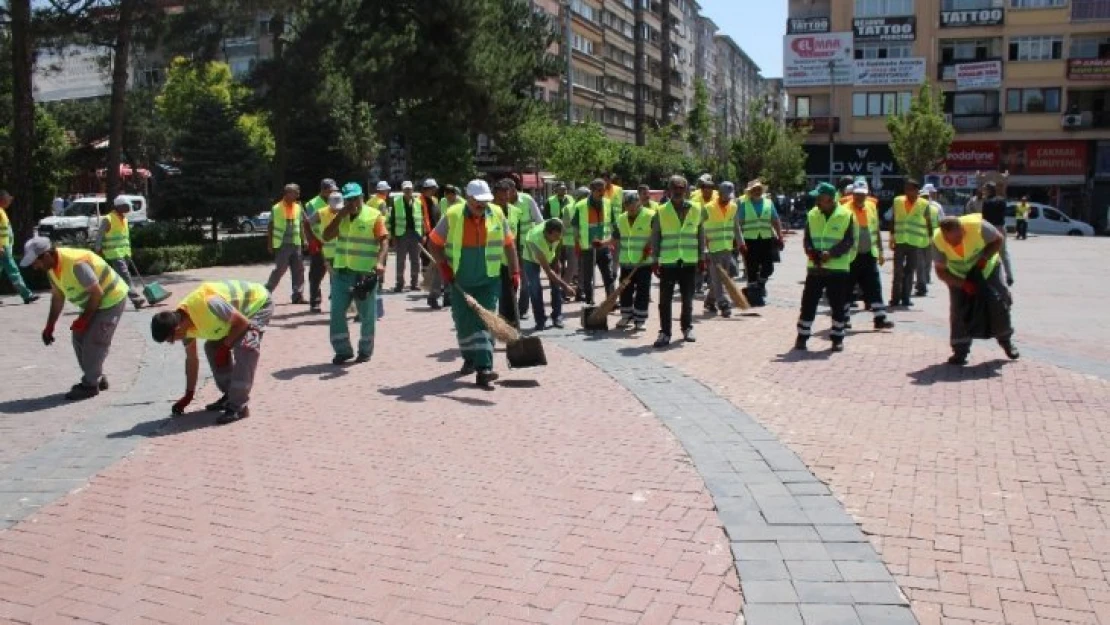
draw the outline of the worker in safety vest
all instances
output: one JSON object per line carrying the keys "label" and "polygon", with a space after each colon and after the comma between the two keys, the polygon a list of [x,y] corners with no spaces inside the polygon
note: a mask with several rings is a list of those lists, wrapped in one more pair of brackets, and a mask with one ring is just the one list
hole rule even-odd
{"label": "worker in safety vest", "polygon": [[639,206],[642,208],[649,209],[653,211],[658,211],[660,204],[657,200],[652,199],[649,185],[645,184],[642,184],[637,186],[637,192],[639,200]]}
{"label": "worker in safety vest", "polygon": [[[576,232],[575,228],[574,209],[576,200],[568,194],[568,188],[565,182],[556,182],[554,186],[554,195],[550,196],[546,202],[548,219],[559,219],[563,225],[561,244],[559,250],[558,266],[560,270],[560,277],[569,284],[578,284],[577,273],[577,255],[575,248]],[[569,302],[575,292],[574,290],[562,290],[564,302]]]}
{"label": "worker in safety vest", "polygon": [[[485,181],[473,180],[466,187],[466,206],[453,206],[445,214],[430,236],[431,252],[436,259],[445,284],[468,294],[480,305],[489,311],[496,310],[501,287],[503,261],[507,256],[510,278],[515,286],[519,286],[519,263],[513,238],[501,208],[493,204],[494,197]],[[475,373],[477,386],[489,389],[498,376],[493,369],[493,338],[488,329],[466,302],[466,298],[459,296],[452,299],[452,315],[463,363],[460,375]]]}
{"label": "worker in safety vest", "polygon": [[[520,192],[518,183],[511,178],[502,181],[499,185],[505,184],[508,195],[508,205],[506,214],[511,224],[513,236],[518,245],[518,255],[522,252],[524,238],[533,226],[544,221],[542,213],[534,198],[529,194]],[[516,299],[518,316],[522,319],[528,318],[528,274],[522,274],[522,285]]]}
{"label": "worker in safety vest", "polygon": [[797,325],[798,335],[794,346],[794,350],[806,350],[818,304],[822,296],[827,297],[833,321],[830,335],[834,352],[842,352],[847,320],[848,288],[850,265],[855,244],[855,223],[852,211],[836,201],[836,189],[829,183],[821,183],[809,194],[816,199],[816,206],[808,212],[804,236],[804,249],[808,258],[806,279],[801,302],[801,312]]}
{"label": "worker in safety vest", "polygon": [[733,251],[739,247],[742,237],[738,207],[734,198],[735,186],[732,182],[721,182],[717,199],[704,206],[704,227],[708,255],[707,260],[708,267],[707,271],[710,288],[704,302],[705,312],[715,314],[719,311],[722,317],[731,317],[731,302],[725,290],[722,276],[716,267],[723,269],[728,274],[734,262]]}
{"label": "worker in safety vest", "polygon": [[267,240],[269,251],[275,255],[275,266],[266,284],[266,288],[272,293],[288,270],[292,275],[292,304],[306,304],[303,295],[304,271],[302,253],[302,247],[309,236],[302,205],[298,201],[301,189],[295,184],[289,184],[284,187],[282,200],[272,206]]}
{"label": "worker in safety vest", "polygon": [[46,273],[52,287],[52,300],[42,338],[45,345],[53,344],[55,325],[67,300],[79,308],[81,312],[71,325],[72,343],[78,363],[83,373],[81,380],[64,397],[70,400],[90,399],[109,387],[108,380],[103,374],[103,368],[116,330],[124,310],[128,292],[127,286],[119,275],[102,259],[91,251],[65,248],[54,248],[48,238],[36,237],[29,240],[25,245],[21,266],[34,268]]}
{"label": "worker in safety vest", "polygon": [[343,197],[338,188],[328,194],[324,205],[315,210],[310,220],[310,224],[314,232],[318,232],[321,243],[321,256],[324,261],[326,271],[330,277],[335,256],[336,246],[336,240],[328,241],[323,239],[323,234],[326,229],[335,218],[344,205]]}
{"label": "worker in safety vest", "polygon": [[[419,199],[422,203],[423,225],[423,231],[424,235],[420,244],[427,250],[428,244],[427,235],[438,222],[442,214],[441,209],[441,202],[437,196],[439,189],[436,179],[428,178],[422,184]],[[439,300],[443,288],[442,281],[437,271],[432,275],[428,285],[427,305],[434,310],[442,309]],[[433,261],[421,251],[420,258],[422,271]]]}
{"label": "worker in safety vest", "polygon": [[323,230],[326,225],[315,215],[320,211],[327,208],[330,195],[340,190],[337,184],[333,179],[327,178],[321,181],[319,194],[304,205],[305,218],[308,222],[309,227],[307,231],[308,242],[307,251],[309,258],[309,298],[310,310],[315,313],[321,312],[322,296],[321,284],[328,271],[326,257],[324,253]]}
{"label": "worker in safety vest", "polygon": [[547,316],[544,302],[541,273],[547,277],[551,288],[552,310],[551,318],[552,326],[560,329],[564,327],[562,312],[564,290],[573,294],[574,287],[562,279],[558,271],[559,250],[562,245],[563,228],[561,219],[553,218],[536,224],[526,233],[522,248],[523,271],[525,275],[525,283],[535,319],[534,331],[542,331],[546,329]]}
{"label": "worker in safety vest", "polygon": [[756,179],[749,182],[746,186],[744,198],[738,207],[738,218],[742,234],[740,250],[745,267],[748,297],[752,306],[764,306],[767,293],[766,285],[775,270],[775,254],[776,248],[781,251],[784,247],[782,223],[774,203],[764,195],[765,185],[761,180]]}
{"label": "worker in safety vest", "polygon": [[680,325],[685,343],[696,342],[693,329],[693,300],[695,296],[695,281],[699,272],[704,273],[706,268],[705,251],[706,235],[704,225],[705,210],[703,206],[686,199],[687,181],[683,176],[673,176],[669,182],[670,198],[658,211],[653,222],[653,230],[650,248],[657,253],[653,272],[660,278],[659,302],[660,324],[660,333],[654,345],[658,349],[670,344],[672,333],[672,300],[676,286],[680,289],[681,301]]}
{"label": "worker in safety vest", "polygon": [[894,264],[891,306],[911,306],[912,302],[910,298],[920,251],[929,247],[932,228],[929,212],[928,200],[919,196],[919,183],[913,179],[907,179],[904,186],[905,194],[897,197],[893,200],[890,247],[894,252]]}
{"label": "worker in safety vest", "polygon": [[396,252],[396,263],[394,293],[403,292],[405,285],[405,267],[407,262],[410,268],[409,283],[409,291],[417,291],[420,272],[420,245],[425,236],[423,202],[414,197],[414,184],[410,181],[404,181],[401,186],[402,194],[394,198],[390,203],[386,219],[389,234]]}
{"label": "worker in safety vest", "polygon": [[13,201],[13,197],[5,190],[0,190],[0,265],[8,279],[27,305],[38,300],[39,296],[33,293],[26,285],[12,252],[12,247],[14,243],[14,234],[6,211]]}
{"label": "worker in safety vest", "polygon": [[[915,297],[927,297],[928,286],[931,282],[932,272],[932,245],[920,250],[916,266],[915,279]],[[926,183],[921,190],[921,196],[928,201],[928,215],[930,223],[929,236],[931,240],[939,224],[939,220],[945,216],[943,208],[939,201],[941,195],[932,183]]]}
{"label": "worker in safety vest", "polygon": [[131,257],[130,231],[127,216],[132,207],[129,201],[122,197],[116,197],[113,203],[113,210],[101,219],[95,243],[94,248],[121,277],[128,289],[128,297],[136,310],[140,309],[144,303],[142,297],[134,290],[129,268]]}
{"label": "worker in safety vest", "polygon": [[222,425],[250,417],[249,400],[260,356],[262,336],[273,315],[274,307],[269,291],[262,285],[245,281],[229,280],[203,283],[181,301],[175,310],[157,313],[151,321],[152,338],[159,343],[183,342],[186,353],[186,392],[171,408],[175,415],[183,414],[195,396],[199,374],[198,340],[204,341],[204,350],[217,387],[222,394],[218,400],[205,406],[205,410],[223,412],[216,422]]}
{"label": "worker in safety vest", "polygon": [[643,330],[649,315],[651,280],[650,267],[654,264],[651,241],[657,211],[643,204],[640,195],[635,192],[626,192],[623,197],[623,210],[618,218],[614,233],[617,243],[617,254],[621,270],[621,282],[632,276],[631,280],[620,296],[621,317],[616,327],[623,330],[633,323],[636,332]]}
{"label": "worker in safety vest", "polygon": [[[856,252],[850,264],[849,281],[847,287],[849,296],[857,285],[860,289],[873,315],[873,325],[876,330],[893,328],[894,324],[887,319],[887,309],[883,300],[879,269],[884,263],[881,231],[876,204],[869,195],[869,189],[866,181],[858,181],[853,185],[852,202],[847,206],[853,213],[856,229]],[[850,310],[851,296],[845,301],[846,315],[850,319]]]}
{"label": "worker in safety vest", "polygon": [[[602,173],[601,179],[606,183],[604,196],[610,203],[614,221],[618,217],[622,209],[624,191],[623,187],[619,184],[619,176],[609,171]],[[615,251],[610,254],[611,264],[610,272],[615,278],[619,273],[619,262]]]}
{"label": "worker in safety vest", "polygon": [[615,218],[612,204],[604,198],[605,181],[599,178],[592,181],[589,186],[589,196],[576,204],[575,209],[576,226],[578,237],[576,244],[579,259],[580,287],[587,305],[594,305],[595,266],[601,274],[606,296],[610,294],[614,287],[614,275],[612,271],[612,235]]}
{"label": "worker in safety vest", "polygon": [[950,341],[953,352],[947,363],[959,366],[967,364],[972,340],[974,331],[970,322],[978,315],[986,315],[991,337],[995,338],[1010,359],[1015,360],[1021,356],[1012,341],[1013,331],[1010,312],[1012,301],[999,269],[1000,260],[999,253],[1005,243],[1005,236],[979,213],[960,217],[947,217],[941,220],[938,230],[931,239],[935,257],[934,265],[938,278],[948,286],[951,300],[950,311]]}
{"label": "worker in safety vest", "polygon": [[[367,362],[372,358],[374,348],[378,293],[385,275],[389,248],[389,238],[385,219],[380,212],[364,203],[362,186],[351,181],[342,187],[344,206],[324,231],[324,241],[336,241],[336,249],[333,270],[329,332],[334,353],[333,364],[340,365],[354,359],[359,363]],[[352,302],[355,306],[360,326],[357,356],[352,348],[347,320],[345,312]]]}
{"label": "worker in safety vest", "polygon": [[1028,219],[1031,211],[1028,196],[1022,196],[1016,207],[1015,212],[1016,240],[1026,240],[1028,236]]}
{"label": "worker in safety vest", "polygon": [[375,194],[367,199],[366,202],[371,208],[375,208],[385,216],[391,209],[389,202],[391,191],[391,185],[386,181],[379,181],[376,185]]}
{"label": "worker in safety vest", "polygon": [[[698,191],[692,193],[689,202],[704,209],[705,208],[718,200],[718,192],[714,181],[711,174],[705,173],[697,180]],[[699,297],[704,294],[707,281],[707,276],[705,272],[698,271],[695,280],[696,295]]]}

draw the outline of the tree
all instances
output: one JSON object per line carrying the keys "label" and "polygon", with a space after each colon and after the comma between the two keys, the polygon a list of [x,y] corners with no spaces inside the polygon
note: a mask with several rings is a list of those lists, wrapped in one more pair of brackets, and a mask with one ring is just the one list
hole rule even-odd
{"label": "tree", "polygon": [[13,159],[11,175],[12,185],[11,191],[15,198],[10,217],[14,233],[19,240],[31,236],[34,225],[33,213],[34,181],[30,168],[35,142],[35,108],[33,99],[32,82],[35,43],[32,28],[32,17],[31,0],[10,0],[7,4],[7,16],[10,21],[10,36],[4,36],[10,47],[11,86]]}
{"label": "tree", "polygon": [[943,110],[943,100],[939,90],[927,82],[913,100],[909,110],[899,115],[892,115],[887,118],[887,128],[891,136],[891,149],[896,160],[908,176],[920,179],[930,172],[937,171],[943,164],[955,134],[954,128],[946,121]]}
{"label": "tree", "polygon": [[595,122],[588,122],[563,128],[562,133],[555,145],[550,161],[550,168],[560,180],[565,181],[568,185],[587,183],[602,172],[610,170],[617,161],[620,152],[615,144],[605,133],[602,127]]}
{"label": "tree", "polygon": [[508,158],[519,166],[531,166],[541,170],[547,167],[552,153],[562,131],[560,125],[555,121],[554,112],[550,106],[537,103],[531,109],[527,118],[519,125],[506,134],[505,138],[497,145]]}
{"label": "tree", "polygon": [[703,160],[707,160],[706,148],[710,146],[710,139],[711,117],[709,107],[710,101],[708,89],[704,81],[700,77],[695,79],[695,89],[693,105],[687,117],[687,142],[697,158]]}
{"label": "tree", "polygon": [[784,128],[773,118],[766,115],[759,102],[754,102],[751,107],[747,132],[733,142],[731,150],[734,164],[741,184],[758,176],[773,190],[784,193],[798,190],[804,186],[805,177],[805,154],[803,146],[806,131]]}

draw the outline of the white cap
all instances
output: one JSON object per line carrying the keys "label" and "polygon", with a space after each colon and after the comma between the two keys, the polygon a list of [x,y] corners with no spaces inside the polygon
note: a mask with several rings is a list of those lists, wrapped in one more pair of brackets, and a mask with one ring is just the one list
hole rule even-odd
{"label": "white cap", "polygon": [[335,208],[341,207],[344,203],[344,199],[342,193],[338,191],[334,191],[328,195],[328,203],[330,207]]}
{"label": "white cap", "polygon": [[387,192],[391,190],[389,183],[385,181],[379,181],[376,186],[376,190],[379,192]]}
{"label": "white cap", "polygon": [[122,196],[118,196],[114,199],[113,204],[115,206],[125,206],[129,208],[131,207],[130,202]]}
{"label": "white cap", "polygon": [[25,268],[31,266],[35,261],[39,257],[52,249],[52,245],[50,239],[43,237],[35,237],[28,240],[25,245],[23,257],[21,261],[20,266]]}
{"label": "white cap", "polygon": [[403,190],[411,190],[415,187],[413,187],[413,183],[410,181],[404,181],[401,186],[402,191]]}
{"label": "white cap", "polygon": [[490,190],[489,186],[486,181],[480,179],[476,179],[468,182],[466,189],[466,195],[480,202],[488,202],[493,201],[494,197]]}
{"label": "white cap", "polygon": [[422,188],[426,189],[431,188],[440,188],[435,179],[429,178],[423,182]]}
{"label": "white cap", "polygon": [[846,195],[851,194],[854,192],[855,185],[854,184],[850,184],[846,186],[845,186],[842,192],[842,193]]}
{"label": "white cap", "polygon": [[923,186],[921,190],[921,194],[932,194],[937,192],[937,190],[933,184],[929,183]]}
{"label": "white cap", "polygon": [[865,181],[858,181],[853,185],[852,192],[854,193],[869,194],[869,187]]}

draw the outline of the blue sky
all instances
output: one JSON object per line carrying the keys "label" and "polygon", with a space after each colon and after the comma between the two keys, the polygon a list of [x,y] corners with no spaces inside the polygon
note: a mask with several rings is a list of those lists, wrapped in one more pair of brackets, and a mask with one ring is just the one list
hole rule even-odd
{"label": "blue sky", "polygon": [[760,67],[764,77],[782,77],[782,54],[787,15],[787,0],[699,0],[702,7],[702,14],[711,19],[716,23],[721,32],[730,36]]}

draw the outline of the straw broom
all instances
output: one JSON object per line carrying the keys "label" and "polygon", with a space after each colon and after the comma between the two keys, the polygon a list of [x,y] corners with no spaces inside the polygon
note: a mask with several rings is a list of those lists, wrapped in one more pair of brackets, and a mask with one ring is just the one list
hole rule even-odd
{"label": "straw broom", "polygon": [[749,310],[751,306],[740,287],[737,286],[728,273],[720,264],[713,264],[734,306],[742,310]]}
{"label": "straw broom", "polygon": [[458,290],[463,296],[466,303],[479,318],[496,340],[506,344],[520,340],[520,333],[505,320],[495,313],[485,308],[470,295],[456,286]]}
{"label": "straw broom", "polygon": [[622,293],[631,282],[636,273],[641,268],[638,266],[633,269],[626,278],[622,280],[616,289],[610,294],[606,298],[590,315],[588,319],[589,323],[593,325],[599,325],[603,323],[605,319],[616,307]]}
{"label": "straw broom", "polygon": [[437,264],[434,258],[429,251],[420,244],[420,252],[429,260],[429,264],[422,270],[422,282],[421,287],[423,291],[430,292],[435,279],[435,274],[438,270]]}

